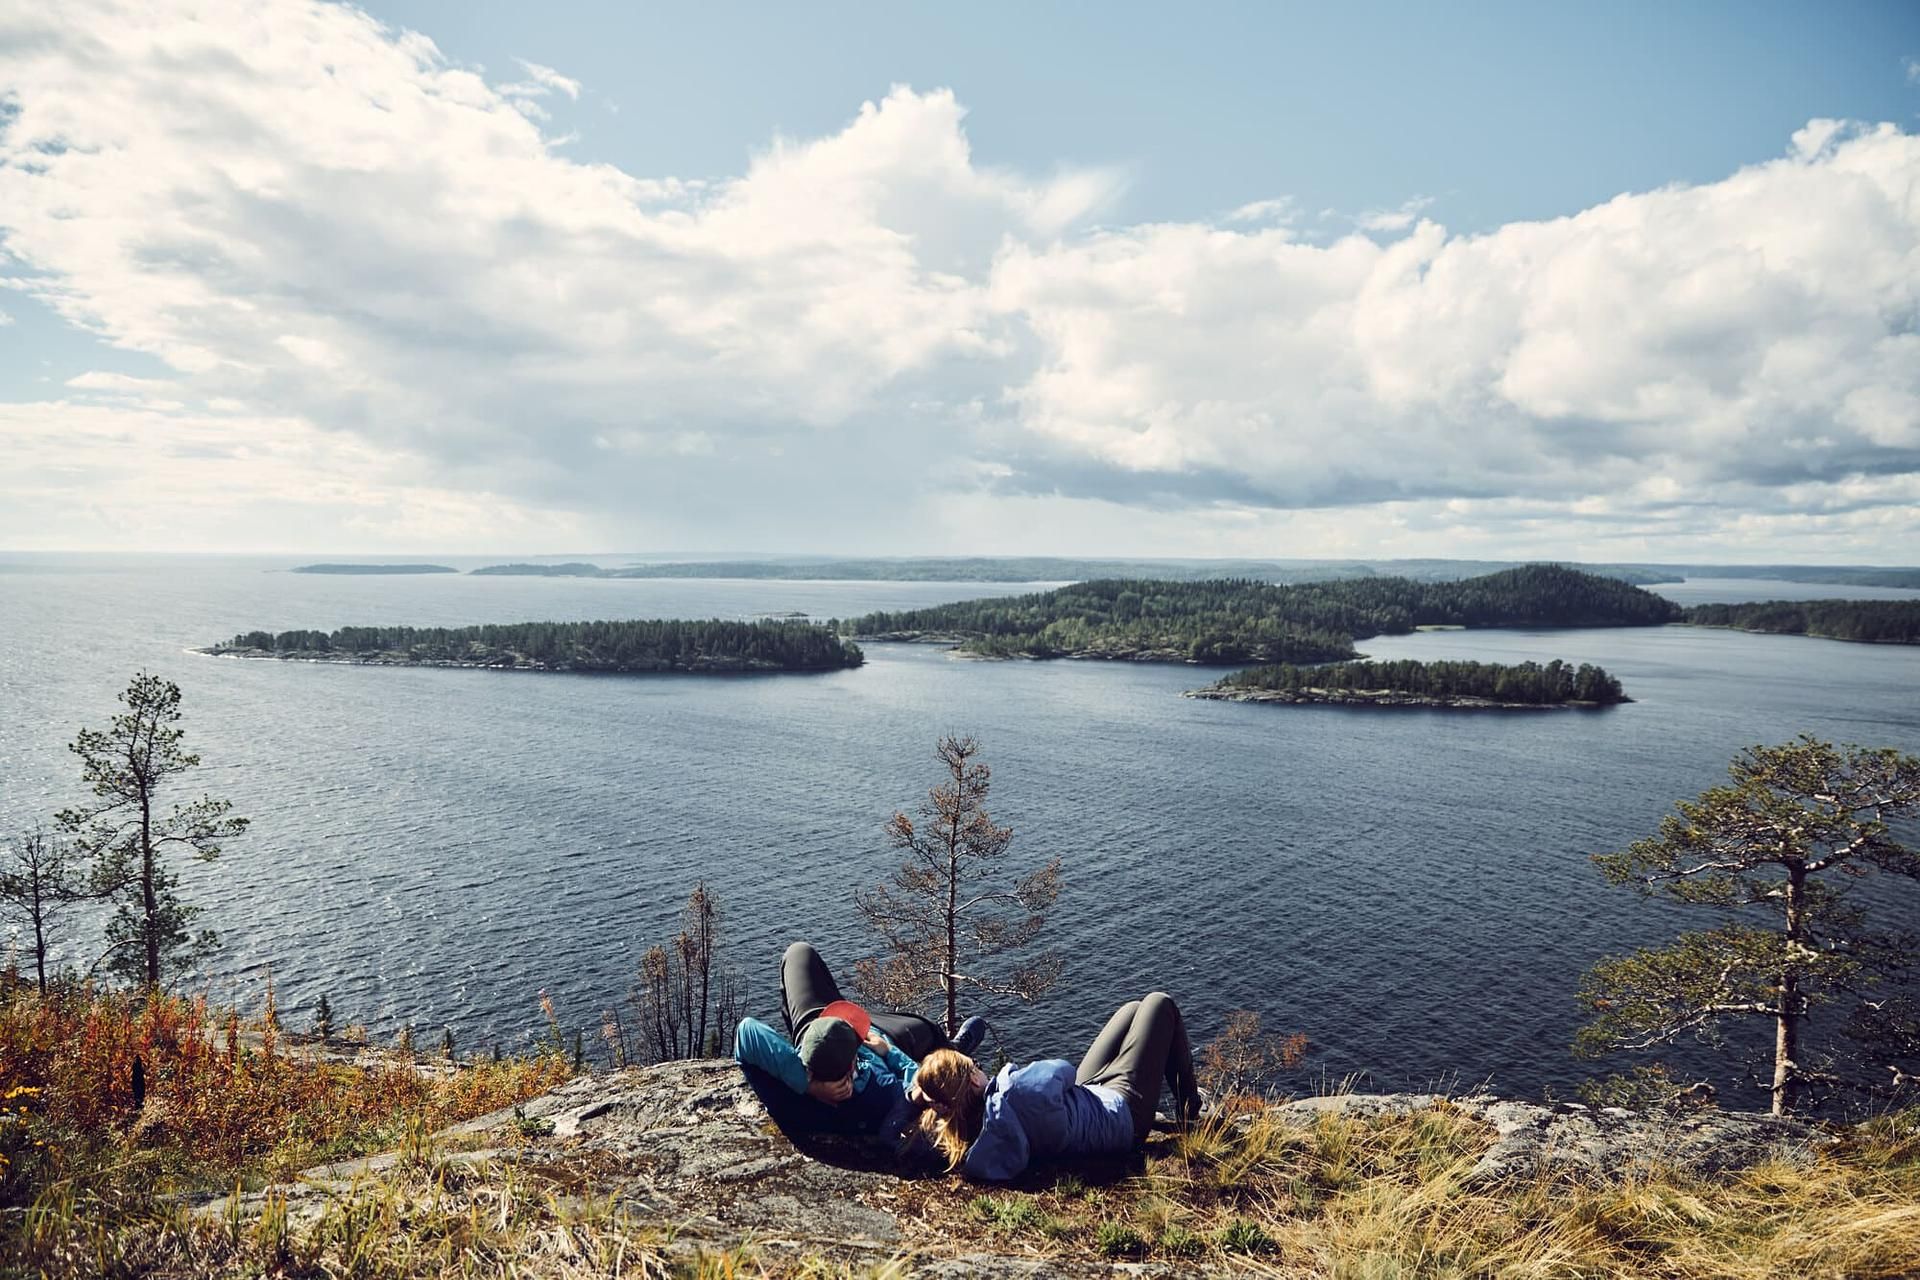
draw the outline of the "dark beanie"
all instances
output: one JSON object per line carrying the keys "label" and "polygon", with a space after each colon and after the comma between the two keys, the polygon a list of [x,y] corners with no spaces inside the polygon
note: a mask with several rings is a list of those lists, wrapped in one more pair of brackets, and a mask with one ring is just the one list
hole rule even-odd
{"label": "dark beanie", "polygon": [[811,1079],[823,1081],[836,1081],[844,1078],[852,1067],[860,1041],[852,1026],[839,1018],[817,1017],[807,1028],[801,1037],[798,1048],[799,1056]]}

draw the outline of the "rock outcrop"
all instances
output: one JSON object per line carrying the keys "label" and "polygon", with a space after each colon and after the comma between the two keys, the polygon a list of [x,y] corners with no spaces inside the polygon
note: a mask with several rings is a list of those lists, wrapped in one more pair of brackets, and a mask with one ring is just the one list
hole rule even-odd
{"label": "rock outcrop", "polygon": [[[523,1106],[477,1118],[435,1136],[433,1160],[465,1165],[502,1162],[550,1176],[563,1168],[574,1193],[612,1201],[673,1227],[676,1247],[690,1251],[751,1245],[765,1261],[822,1259],[857,1268],[910,1256],[914,1275],[1017,1278],[1192,1274],[1193,1266],[1100,1260],[1091,1247],[1071,1259],[994,1252],[929,1228],[914,1209],[926,1186],[898,1173],[886,1154],[834,1142],[801,1149],[777,1132],[736,1068],[730,1062],[701,1060],[581,1077]],[[1597,1180],[1627,1176],[1655,1161],[1710,1173],[1773,1157],[1805,1158],[1821,1139],[1813,1128],[1751,1115],[1706,1111],[1658,1118],[1568,1104],[1546,1107],[1485,1097],[1444,1100],[1428,1094],[1318,1096],[1275,1106],[1285,1123],[1308,1126],[1329,1114],[1357,1119],[1452,1106],[1487,1124],[1497,1135],[1468,1181],[1483,1184],[1548,1175]],[[291,1223],[314,1222],[331,1199],[404,1160],[394,1154],[315,1167],[292,1186],[203,1206],[206,1214],[251,1216],[267,1194],[284,1195]]]}
{"label": "rock outcrop", "polygon": [[1592,1182],[1620,1180],[1663,1168],[1708,1176],[1778,1158],[1804,1162],[1830,1138],[1814,1127],[1761,1114],[1702,1109],[1647,1113],[1566,1103],[1547,1106],[1483,1096],[1449,1099],[1427,1094],[1355,1095],[1316,1097],[1279,1104],[1276,1109],[1287,1120],[1307,1125],[1325,1113],[1353,1117],[1409,1113],[1448,1104],[1490,1125],[1498,1136],[1465,1180],[1472,1186],[1487,1186],[1511,1179],[1566,1177]]}

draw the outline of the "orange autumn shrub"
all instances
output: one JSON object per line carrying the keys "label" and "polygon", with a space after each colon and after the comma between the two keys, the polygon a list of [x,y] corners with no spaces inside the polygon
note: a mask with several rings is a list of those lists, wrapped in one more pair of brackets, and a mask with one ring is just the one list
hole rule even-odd
{"label": "orange autumn shrub", "polygon": [[[203,998],[104,991],[82,986],[42,997],[20,990],[0,1000],[0,1096],[14,1089],[36,1089],[36,1121],[77,1149],[123,1142],[175,1150],[191,1163],[221,1170],[279,1172],[316,1152],[364,1148],[390,1137],[408,1121],[434,1129],[539,1095],[569,1076],[572,1065],[556,1054],[472,1065],[441,1076],[423,1075],[401,1060],[366,1066],[325,1060],[313,1051],[282,1048],[269,1020],[265,1030],[242,1039],[232,1014],[216,1021]],[[133,1084],[137,1060],[144,1079],[144,1107],[136,1109]]]}

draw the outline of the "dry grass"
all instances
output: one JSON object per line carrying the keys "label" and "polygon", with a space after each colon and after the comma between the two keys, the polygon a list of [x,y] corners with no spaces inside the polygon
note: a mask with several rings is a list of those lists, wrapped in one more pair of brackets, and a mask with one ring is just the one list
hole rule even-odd
{"label": "dry grass", "polygon": [[1154,1261],[1255,1275],[1383,1280],[1406,1277],[1892,1277],[1920,1273],[1920,1116],[1890,1117],[1864,1127],[1805,1167],[1776,1163],[1710,1181],[1666,1175],[1606,1188],[1542,1181],[1476,1190],[1462,1184],[1488,1137],[1478,1122],[1444,1105],[1416,1115],[1366,1120],[1325,1117],[1312,1128],[1290,1129],[1266,1117],[1155,1141],[1143,1168],[1044,1175],[1023,1186],[987,1192],[954,1179],[901,1184],[912,1254],[833,1261],[751,1243],[722,1249],[592,1191],[604,1170],[500,1161],[475,1166],[426,1151],[305,1211],[274,1197],[232,1201],[209,1220],[152,1203],[83,1204],[56,1190],[33,1205],[15,1242],[36,1275],[237,1274],[289,1276],[449,1277],[469,1275],[699,1277],[910,1275],[913,1257],[976,1251],[1083,1260]]}
{"label": "dry grass", "polygon": [[[720,1250],[677,1238],[673,1227],[637,1217],[607,1198],[578,1194],[571,1171],[496,1163],[476,1166],[431,1158],[406,1164],[325,1199],[317,1213],[275,1195],[227,1200],[211,1216],[154,1204],[84,1205],[51,1194],[36,1203],[13,1242],[18,1273],[62,1280],[101,1276],[182,1276],[365,1277],[371,1280],[511,1276],[557,1280],[616,1276],[647,1280],[713,1280],[782,1275],[847,1276],[847,1269],[811,1260],[764,1258],[752,1245]],[[882,1260],[858,1269],[860,1275],[900,1273],[896,1260]]]}
{"label": "dry grass", "polygon": [[[90,1276],[587,1277],[905,1276],[914,1258],[976,1251],[1082,1260],[1145,1261],[1255,1275],[1383,1280],[1406,1277],[1658,1277],[1727,1279],[1920,1276],[1920,1111],[1860,1125],[1804,1166],[1778,1163],[1706,1180],[1670,1172],[1608,1187],[1542,1180],[1481,1189],[1464,1180],[1492,1136],[1476,1119],[1444,1103],[1410,1115],[1376,1118],[1323,1117],[1309,1128],[1290,1128],[1266,1111],[1241,1106],[1189,1134],[1155,1138],[1143,1161],[1043,1172],[1012,1188],[985,1190],[953,1178],[901,1182],[895,1205],[909,1239],[905,1256],[808,1257],[804,1243],[706,1241],[604,1194],[621,1173],[527,1147],[513,1159],[480,1164],[433,1149],[434,1128],[545,1089],[566,1073],[552,1058],[477,1067],[440,1081],[401,1068],[343,1067],[265,1044],[256,1052],[234,1051],[191,1002],[136,1002],[91,994],[84,1004],[37,1008],[17,998],[0,1012],[0,1152],[10,1159],[0,1203],[0,1275]],[[384,1173],[292,1203],[275,1194],[230,1198],[217,1213],[195,1217],[167,1192],[191,1185],[249,1185],[316,1155],[398,1147],[403,1159]],[[156,1063],[151,1102],[207,1127],[143,1121],[117,1092],[115,1069],[136,1047]]]}
{"label": "dry grass", "polygon": [[1738,1280],[1785,1277],[1894,1277],[1920,1274],[1920,1112],[1875,1120],[1803,1168],[1779,1162],[1708,1180],[1669,1173],[1607,1188],[1544,1180],[1473,1190],[1463,1183],[1491,1137],[1479,1123],[1444,1103],[1414,1115],[1371,1119],[1324,1117],[1311,1128],[1287,1128],[1270,1115],[1220,1122],[1152,1144],[1144,1169],[1091,1188],[1077,1177],[1046,1178],[992,1195],[945,1183],[927,1190],[918,1213],[936,1233],[987,1229],[1016,1252],[1094,1254],[1216,1266],[1236,1273],[1383,1280],[1402,1277],[1663,1277]]}

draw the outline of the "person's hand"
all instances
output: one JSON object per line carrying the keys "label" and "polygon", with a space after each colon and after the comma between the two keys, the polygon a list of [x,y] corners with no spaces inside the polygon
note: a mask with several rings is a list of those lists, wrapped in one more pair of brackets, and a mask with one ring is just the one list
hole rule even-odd
{"label": "person's hand", "polygon": [[866,1047],[883,1056],[887,1053],[891,1046],[886,1037],[876,1029],[870,1027],[864,1041]]}
{"label": "person's hand", "polygon": [[810,1080],[807,1089],[808,1095],[826,1104],[837,1106],[851,1097],[853,1092],[853,1074],[850,1070],[845,1077],[837,1081],[824,1081]]}

